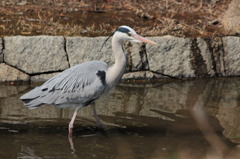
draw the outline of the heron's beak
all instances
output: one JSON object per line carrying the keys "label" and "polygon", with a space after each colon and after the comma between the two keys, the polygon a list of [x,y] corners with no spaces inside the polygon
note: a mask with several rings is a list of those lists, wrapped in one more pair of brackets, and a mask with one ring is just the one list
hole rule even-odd
{"label": "heron's beak", "polygon": [[132,37],[136,38],[135,39],[140,41],[143,42],[156,45],[156,43],[152,41],[137,34],[132,34]]}

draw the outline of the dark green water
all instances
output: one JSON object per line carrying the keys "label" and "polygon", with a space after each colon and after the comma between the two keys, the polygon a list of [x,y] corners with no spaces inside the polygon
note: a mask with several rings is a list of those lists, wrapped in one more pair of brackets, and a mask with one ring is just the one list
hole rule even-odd
{"label": "dark green water", "polygon": [[92,109],[90,106],[82,109],[79,112],[73,133],[73,138],[69,140],[67,135],[68,131],[67,126],[73,112],[73,110],[67,108],[59,109],[52,106],[43,106],[33,110],[28,110],[23,104],[19,97],[26,92],[33,88],[36,85],[0,85],[0,159],[16,158],[23,159],[62,159],[74,158],[85,159],[106,158],[126,159],[130,158],[139,159],[195,159],[235,158],[239,158],[240,152],[240,88],[240,78],[221,78],[217,79],[210,79],[186,81],[164,81],[152,83],[140,83],[120,84],[114,89],[110,95],[107,95],[97,101],[96,106],[99,117],[104,126],[104,130],[96,128],[96,124],[92,115]]}

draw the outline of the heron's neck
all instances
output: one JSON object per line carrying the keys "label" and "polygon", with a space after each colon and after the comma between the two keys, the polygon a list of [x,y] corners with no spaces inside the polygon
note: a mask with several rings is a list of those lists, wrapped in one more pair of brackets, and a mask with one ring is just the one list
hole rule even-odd
{"label": "heron's neck", "polygon": [[115,62],[113,66],[109,68],[107,72],[107,76],[106,79],[111,88],[114,87],[121,78],[125,71],[127,63],[127,57],[124,50],[122,44],[123,46],[123,40],[119,39],[118,38],[113,36],[112,41],[112,47],[115,59]]}

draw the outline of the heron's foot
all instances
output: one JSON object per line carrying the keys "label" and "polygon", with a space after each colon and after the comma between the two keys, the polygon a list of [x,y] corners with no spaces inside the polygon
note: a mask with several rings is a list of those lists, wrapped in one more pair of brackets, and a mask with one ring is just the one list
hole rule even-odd
{"label": "heron's foot", "polygon": [[99,134],[103,136],[107,136],[108,134],[107,128],[103,125],[102,124],[98,125],[98,123],[96,129],[96,134]]}
{"label": "heron's foot", "polygon": [[99,119],[97,121],[96,119],[96,124],[98,128],[103,129],[104,129],[104,127],[102,123],[101,123]]}

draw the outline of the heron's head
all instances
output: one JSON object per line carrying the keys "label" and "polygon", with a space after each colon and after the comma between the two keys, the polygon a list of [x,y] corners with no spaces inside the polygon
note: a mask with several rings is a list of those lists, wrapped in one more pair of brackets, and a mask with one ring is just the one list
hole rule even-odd
{"label": "heron's head", "polygon": [[108,37],[104,42],[100,50],[102,49],[104,45],[108,40],[109,38],[113,36],[124,41],[141,42],[143,42],[151,44],[156,44],[156,43],[150,40],[139,35],[130,27],[124,25],[122,26],[121,26]]}
{"label": "heron's head", "polygon": [[139,35],[130,27],[124,25],[122,26],[121,26],[115,31],[114,36],[116,33],[116,37],[117,36],[123,40],[135,42],[143,42],[151,44],[156,44],[156,43],[150,40]]}

